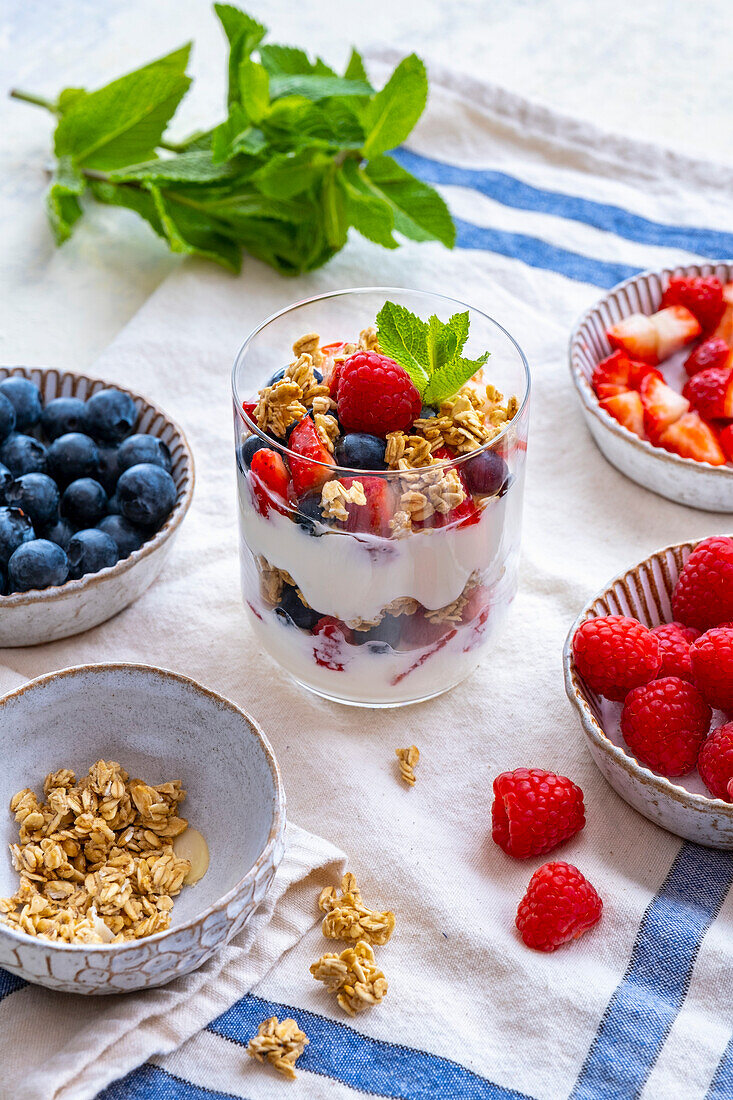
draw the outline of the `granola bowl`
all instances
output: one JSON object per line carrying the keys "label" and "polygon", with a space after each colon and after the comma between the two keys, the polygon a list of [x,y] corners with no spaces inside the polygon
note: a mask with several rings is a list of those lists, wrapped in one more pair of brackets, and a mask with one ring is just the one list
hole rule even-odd
{"label": "granola bowl", "polygon": [[[477,666],[500,631],[516,589],[529,409],[530,372],[521,349],[500,324],[478,310],[437,294],[380,286],[342,291],[303,301],[267,319],[245,340],[232,375],[239,506],[242,593],[249,622],[263,648],[303,687],[332,701],[371,707],[398,706],[431,698],[457,685]],[[335,400],[338,366],[358,350],[384,352],[373,324],[387,302],[424,320],[430,315],[443,324],[461,314],[468,336],[462,355],[474,365],[489,351],[488,363],[451,395],[427,406],[414,389],[414,412],[403,430],[346,427],[340,421],[344,402]]]}
{"label": "granola bowl", "polygon": [[609,701],[589,688],[575,667],[572,646],[574,633],[586,619],[609,615],[631,616],[649,627],[672,621],[671,597],[681,571],[697,543],[687,542],[662,549],[614,579],[585,606],[570,630],[563,651],[563,662],[566,692],[579,717],[592,756],[601,773],[621,798],[654,823],[679,836],[710,847],[733,850],[733,804],[711,796],[696,770],[674,780],[658,774],[639,762],[625,743],[620,728],[621,704]]}
{"label": "granola bowl", "polygon": [[[35,679],[0,699],[0,733],[3,767],[0,771],[0,836],[0,898],[11,899],[20,891],[20,905],[0,901],[0,967],[20,979],[59,991],[86,994],[110,994],[160,986],[201,966],[242,929],[268,892],[284,849],[285,801],[278,767],[269,743],[254,722],[233,703],[182,675],[141,664],[100,664],[69,668]],[[206,839],[209,868],[194,886],[170,880],[178,870],[179,842],[189,835],[182,817]],[[115,760],[133,779],[116,789]],[[140,937],[145,918],[159,930]],[[108,764],[82,781],[97,760]],[[17,821],[7,807],[16,793],[26,792],[14,801]],[[187,793],[178,815],[179,787]],[[103,922],[102,935],[87,934]],[[165,846],[175,844],[175,860]],[[46,774],[54,775],[44,792]]]}

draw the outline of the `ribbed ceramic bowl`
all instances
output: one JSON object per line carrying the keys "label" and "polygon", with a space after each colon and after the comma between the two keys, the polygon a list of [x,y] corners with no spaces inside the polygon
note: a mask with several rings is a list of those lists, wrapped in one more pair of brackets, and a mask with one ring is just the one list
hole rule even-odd
{"label": "ribbed ceramic bowl", "polygon": [[80,778],[98,758],[117,761],[130,773],[154,784],[179,778],[188,792],[180,813],[207,838],[210,854],[209,870],[195,886],[185,887],[175,900],[171,929],[140,940],[110,945],[68,945],[26,935],[0,922],[0,966],[30,982],[64,992],[109,994],[162,985],[199,967],[242,929],[267,893],[284,851],[285,801],[279,770],[269,743],[254,721],[233,703],[181,675],[144,665],[106,664],[70,668],[35,679],[0,700],[0,897],[13,895],[19,879],[11,864],[7,844],[17,840],[17,825],[7,807],[14,792],[30,786],[40,795],[46,772],[70,766]]}
{"label": "ribbed ceramic bowl", "polygon": [[[85,631],[109,619],[138,598],[157,577],[164,565],[192,499],[194,484],[194,467],[192,455],[182,430],[157,407],[139,395],[115,385],[133,398],[139,413],[136,431],[151,434],[163,440],[171,452],[173,477],[177,490],[177,499],[173,511],[162,528],[139,549],[113,566],[56,587],[0,596],[0,647],[29,646],[65,638]],[[22,367],[0,367],[0,381],[12,374],[28,378],[38,385],[45,403],[59,396],[74,396],[83,400],[111,384],[79,374],[53,369]]]}
{"label": "ribbed ceramic bowl", "polygon": [[[646,272],[622,282],[582,315],[571,334],[569,350],[571,375],[580,398],[584,417],[596,444],[609,462],[633,481],[675,502],[708,511],[733,512],[733,466],[718,467],[678,456],[641,439],[620,424],[601,408],[591,386],[594,367],[612,351],[606,335],[607,328],[634,312],[650,314],[658,310],[663,291],[672,276],[716,274],[724,282],[733,280],[733,261],[715,263],[695,264]],[[690,349],[677,354],[665,369],[671,378],[680,381],[685,377],[681,365]]]}
{"label": "ribbed ceramic bowl", "polygon": [[621,704],[609,702],[591,690],[576,670],[572,654],[572,640],[576,630],[585,619],[612,614],[629,615],[652,627],[672,620],[671,596],[681,570],[697,542],[676,544],[657,552],[633,568],[617,577],[585,606],[570,630],[563,651],[563,662],[566,692],[578,713],[593,759],[606,779],[622,798],[646,817],[676,835],[711,847],[733,849],[733,804],[710,797],[697,772],[672,780],[656,774],[637,761],[623,740],[619,724]]}

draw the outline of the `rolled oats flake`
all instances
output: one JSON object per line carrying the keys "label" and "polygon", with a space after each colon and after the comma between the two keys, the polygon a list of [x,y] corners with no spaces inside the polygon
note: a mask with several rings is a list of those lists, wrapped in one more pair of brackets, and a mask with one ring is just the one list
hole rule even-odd
{"label": "rolled oats flake", "polygon": [[419,749],[414,744],[406,748],[398,748],[395,751],[399,764],[400,775],[404,782],[413,787],[416,780],[414,769],[419,760],[420,756]]}

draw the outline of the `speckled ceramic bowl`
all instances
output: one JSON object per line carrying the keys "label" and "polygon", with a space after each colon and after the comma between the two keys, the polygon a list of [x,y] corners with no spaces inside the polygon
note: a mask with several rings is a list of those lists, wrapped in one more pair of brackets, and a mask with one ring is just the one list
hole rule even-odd
{"label": "speckled ceramic bowl", "polygon": [[[663,290],[672,276],[716,274],[724,282],[733,280],[733,261],[716,263],[694,264],[642,273],[622,282],[582,315],[572,332],[569,349],[571,375],[581,401],[584,418],[596,444],[609,462],[633,481],[675,502],[708,511],[733,512],[733,466],[717,466],[677,456],[638,437],[601,409],[591,385],[593,371],[598,362],[612,351],[605,331],[624,317],[636,312],[651,314],[659,308]],[[678,389],[686,378],[682,365],[689,352],[688,348],[664,363],[664,373]]]}
{"label": "speckled ceramic bowl", "polygon": [[[163,527],[139,549],[113,566],[56,587],[0,596],[0,647],[30,646],[60,639],[83,632],[109,619],[138,598],[157,577],[164,565],[192,499],[194,484],[194,468],[192,455],[182,430],[156,406],[131,391],[115,385],[133,397],[139,413],[136,431],[152,434],[165,442],[171,452],[173,477],[177,490],[177,503]],[[0,367],[0,381],[12,374],[28,378],[38,385],[45,403],[59,396],[73,396],[84,400],[110,384],[84,375],[52,369]]]}
{"label": "speckled ceramic bowl", "polygon": [[570,630],[562,653],[566,691],[579,716],[593,759],[606,779],[621,797],[646,817],[676,835],[711,847],[733,849],[733,804],[711,797],[696,770],[689,775],[671,780],[656,774],[638,762],[624,742],[620,730],[621,704],[610,702],[589,689],[575,667],[572,655],[572,641],[575,631],[585,619],[612,614],[630,615],[650,627],[672,620],[671,596],[681,570],[697,543],[689,541],[660,550],[635,567],[617,577],[585,606]]}
{"label": "speckled ceramic bowl", "polygon": [[0,699],[0,896],[11,896],[17,888],[18,877],[11,864],[7,844],[17,839],[17,827],[7,807],[14,792],[28,786],[41,793],[45,774],[66,765],[82,776],[98,758],[117,760],[127,771],[152,783],[181,779],[188,793],[181,812],[206,838],[210,851],[210,869],[198,884],[185,888],[175,900],[171,929],[144,939],[116,945],[67,945],[31,937],[0,923],[0,966],[23,978],[59,991],[89,994],[110,994],[162,985],[199,967],[243,928],[268,891],[284,850],[285,802],[279,770],[270,745],[255,723],[237,706],[186,677],[144,665],[108,664],[70,668],[34,680]]}

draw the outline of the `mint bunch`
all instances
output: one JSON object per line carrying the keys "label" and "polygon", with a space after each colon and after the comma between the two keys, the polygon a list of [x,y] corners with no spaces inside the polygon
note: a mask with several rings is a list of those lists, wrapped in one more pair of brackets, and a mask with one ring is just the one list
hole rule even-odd
{"label": "mint bunch", "polygon": [[426,322],[404,307],[387,301],[377,315],[378,337],[381,350],[406,370],[419,392],[425,404],[437,405],[455,394],[488,360],[490,353],[486,351],[476,359],[465,358],[461,354],[469,334],[470,321],[468,311],[452,315],[446,324],[433,314]]}
{"label": "mint bunch", "polygon": [[67,87],[54,103],[17,90],[12,96],[47,108],[58,118],[54,141],[57,162],[47,199],[49,218],[58,244],[68,239],[82,213],[82,197],[129,208],[144,217],[174,252],[204,256],[234,271],[239,271],[243,250],[291,276],[323,265],[345,245],[350,227],[386,249],[399,246],[395,233],[416,241],[437,240],[452,248],[456,231],[446,205],[436,191],[407,172],[387,152],[405,140],[425,108],[428,86],[423,62],[414,54],[402,60],[380,92],[370,86],[360,54],[354,49],[343,76],[298,48],[264,43],[267,28],[231,4],[214,5],[229,43],[227,117],[218,125],[175,144],[165,138],[166,130],[191,82],[186,73],[190,44],[93,92]]}

